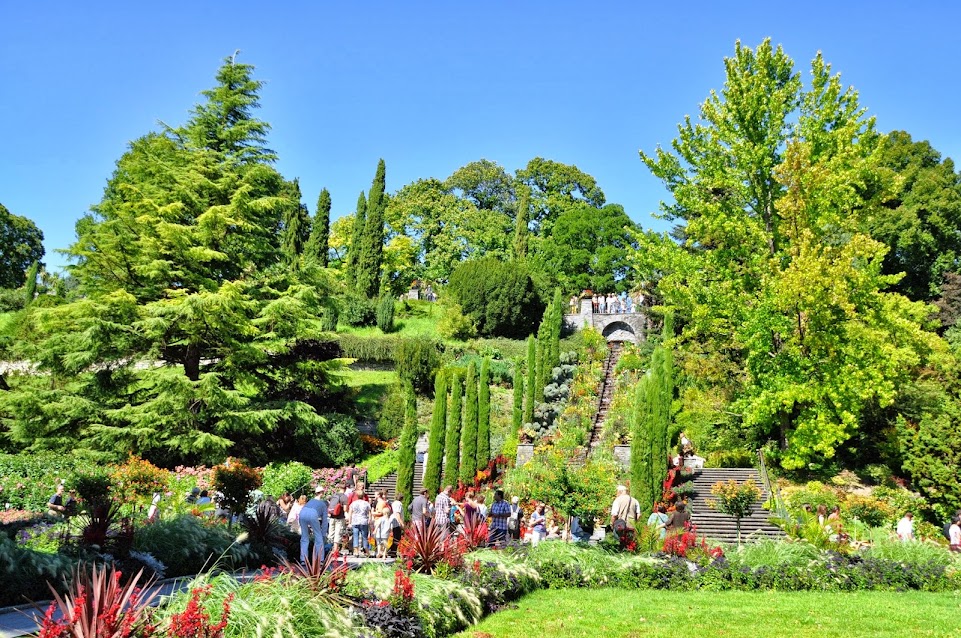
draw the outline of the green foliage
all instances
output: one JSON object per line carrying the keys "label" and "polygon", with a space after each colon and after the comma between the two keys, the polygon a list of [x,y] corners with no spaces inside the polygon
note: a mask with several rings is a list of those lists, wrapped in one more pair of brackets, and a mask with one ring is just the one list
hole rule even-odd
{"label": "green foliage", "polygon": [[485,257],[464,262],[455,269],[445,291],[475,323],[479,335],[521,338],[533,332],[538,316],[542,313],[543,307],[524,263],[507,262],[491,257]]}
{"label": "green foliage", "polygon": [[[348,250],[346,272],[350,289],[356,292],[357,275],[360,267],[360,259],[366,223],[367,203],[365,193],[361,190],[357,202],[353,222],[352,232]],[[367,298],[366,295],[360,294],[361,297]]]}
{"label": "green foliage", "polygon": [[458,371],[454,371],[451,382],[451,392],[449,408],[447,412],[447,422],[445,444],[445,459],[443,473],[443,485],[456,485],[460,472],[460,452],[462,417],[462,407],[463,383]]}
{"label": "green foliage", "polygon": [[219,561],[221,568],[239,568],[245,566],[250,555],[247,546],[233,543],[233,538],[223,525],[205,525],[200,518],[190,515],[184,515],[171,519],[162,518],[157,522],[138,528],[134,535],[134,550],[148,552],[164,564],[167,568],[166,575],[171,577],[197,574],[210,569]]}
{"label": "green foliage", "polygon": [[407,382],[404,386],[405,402],[405,419],[398,450],[398,463],[397,492],[400,496],[404,504],[404,511],[407,511],[409,506],[413,499],[413,486],[416,456],[416,448],[418,436],[416,397],[413,387]]}
{"label": "green foliage", "polygon": [[286,189],[289,200],[282,218],[281,244],[280,248],[285,262],[292,265],[297,264],[310,237],[310,219],[306,206],[301,202],[302,194],[299,186],[299,182],[296,178]]}
{"label": "green foliage", "polygon": [[485,357],[481,365],[478,382],[478,415],[476,465],[478,469],[486,468],[491,458],[491,421],[490,359]]}
{"label": "green foliage", "polygon": [[396,352],[401,341],[398,337],[366,336],[361,336],[346,334],[342,334],[337,336],[337,342],[344,357],[366,362],[385,363],[394,363],[396,359]]}
{"label": "green foliage", "polygon": [[354,326],[370,326],[375,325],[377,314],[377,301],[358,293],[349,290],[343,298],[342,307],[342,311],[340,317],[347,325]]}
{"label": "green foliage", "polygon": [[395,299],[390,295],[382,295],[377,303],[376,314],[376,324],[379,329],[386,334],[393,332],[395,328],[394,318],[395,310]]}
{"label": "green foliage", "polygon": [[372,484],[382,478],[398,471],[399,463],[399,451],[395,449],[388,449],[378,454],[367,458],[358,465],[366,469],[368,482]]}
{"label": "green foliage", "polygon": [[389,389],[382,403],[378,421],[377,433],[381,439],[390,440],[399,436],[405,422],[405,398],[401,384],[395,383]]}
{"label": "green foliage", "polygon": [[438,326],[438,331],[440,335],[448,339],[466,340],[476,336],[477,331],[474,323],[472,319],[464,314],[460,305],[446,300],[443,304],[443,314]]}
{"label": "green foliage", "polygon": [[36,295],[37,287],[37,279],[39,268],[39,261],[34,261],[28,269],[25,276],[24,295],[24,306],[26,307],[33,303]]}
{"label": "green foliage", "polygon": [[245,512],[251,503],[251,492],[261,486],[262,480],[260,471],[247,465],[236,459],[229,459],[223,464],[215,467],[211,479],[213,489],[221,494],[219,505],[236,516]]}
{"label": "green foliage", "polygon": [[524,423],[524,378],[521,366],[519,361],[515,361],[513,377],[512,401],[512,431],[515,433],[520,431]]}
{"label": "green foliage", "polygon": [[385,163],[382,158],[378,163],[375,176],[367,200],[366,217],[356,268],[355,292],[370,298],[376,298],[379,292],[384,236],[384,214],[386,206],[385,191]]}
{"label": "green foliage", "polygon": [[440,365],[440,344],[435,340],[424,337],[413,337],[415,338],[404,339],[399,342],[395,351],[396,366],[398,377],[403,381],[410,382],[418,392],[426,394],[431,391],[436,372]]}
{"label": "green foliage", "polygon": [[87,465],[83,460],[74,456],[46,452],[34,454],[0,454],[0,493],[4,506],[9,503],[9,508],[39,511],[44,510],[46,504],[60,482],[64,481],[69,484],[72,477],[77,471]]}
{"label": "green foliage", "polygon": [[477,471],[478,400],[477,371],[473,361],[468,367],[465,382],[465,393],[463,423],[461,433],[460,479],[465,484],[472,484]]}
{"label": "green foliage", "polygon": [[709,505],[721,513],[732,516],[736,519],[738,540],[740,544],[740,519],[749,516],[755,503],[760,499],[761,491],[751,478],[739,485],[734,479],[726,482],[716,482],[711,489],[711,494],[716,498],[709,501]]}
{"label": "green foliage", "polygon": [[523,416],[523,423],[532,423],[534,416],[534,406],[537,399],[536,388],[536,345],[534,336],[532,334],[528,339],[527,355],[525,373],[525,394]]}
{"label": "green foliage", "polygon": [[286,463],[268,463],[263,470],[261,490],[267,495],[272,495],[278,498],[287,492],[295,497],[305,494],[310,495],[310,489],[313,478],[312,469],[300,462],[290,462]]}
{"label": "green foliage", "polygon": [[44,235],[31,220],[12,213],[0,203],[0,243],[4,248],[0,255],[0,288],[13,289],[20,288],[28,279],[25,274],[32,264],[39,261],[44,255],[43,241]]}
{"label": "green foliage", "polygon": [[77,492],[79,499],[87,509],[109,502],[112,483],[110,475],[104,467],[92,466],[79,471],[73,478],[71,484]]}
{"label": "green foliage", "polygon": [[314,218],[311,225],[311,233],[304,250],[305,257],[315,261],[322,267],[326,268],[329,264],[329,255],[330,223],[331,201],[330,194],[327,188],[323,188],[319,194]]}
{"label": "green foliage", "polygon": [[756,461],[756,456],[749,451],[741,449],[732,449],[730,450],[717,450],[709,453],[706,458],[705,463],[705,467],[720,468],[753,468]]}
{"label": "green foliage", "polygon": [[910,475],[914,485],[928,500],[940,519],[947,520],[961,508],[961,486],[957,479],[961,466],[961,449],[956,442],[958,424],[961,423],[961,403],[955,399],[951,398],[941,403],[938,410],[930,410],[914,423],[902,417],[898,422],[898,430],[903,456],[903,467]]}
{"label": "green foliage", "polygon": [[439,492],[443,460],[447,415],[447,383],[448,373],[440,369],[435,375],[434,403],[428,443],[427,464],[424,475],[423,486],[432,497]]}
{"label": "green foliage", "polygon": [[50,590],[48,582],[54,585],[58,591],[62,591],[66,582],[75,566],[75,560],[63,554],[38,552],[23,548],[4,534],[0,534],[0,574],[4,574],[0,581],[0,604],[5,605],[22,604],[24,600],[45,600],[50,598]]}

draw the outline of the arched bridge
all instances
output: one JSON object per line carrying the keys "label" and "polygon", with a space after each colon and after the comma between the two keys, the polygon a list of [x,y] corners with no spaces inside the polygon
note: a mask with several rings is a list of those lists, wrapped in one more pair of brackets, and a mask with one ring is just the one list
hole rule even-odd
{"label": "arched bridge", "polygon": [[564,316],[565,323],[570,329],[577,330],[589,325],[599,331],[609,342],[618,341],[624,341],[631,342],[636,344],[646,340],[647,318],[645,314],[637,312],[629,313],[594,313],[590,298],[581,300],[580,313],[576,314],[569,314]]}

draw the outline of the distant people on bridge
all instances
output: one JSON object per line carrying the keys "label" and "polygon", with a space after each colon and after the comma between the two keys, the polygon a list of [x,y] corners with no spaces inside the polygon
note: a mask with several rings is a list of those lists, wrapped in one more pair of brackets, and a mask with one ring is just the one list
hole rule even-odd
{"label": "distant people on bridge", "polygon": [[[585,291],[581,297],[572,296],[569,303],[571,314],[578,314],[580,310],[580,298],[590,299],[592,312],[596,314],[627,314],[639,312],[644,303],[644,294],[633,295],[626,292],[602,294],[595,294],[590,291]],[[590,292],[590,298],[586,295]]]}

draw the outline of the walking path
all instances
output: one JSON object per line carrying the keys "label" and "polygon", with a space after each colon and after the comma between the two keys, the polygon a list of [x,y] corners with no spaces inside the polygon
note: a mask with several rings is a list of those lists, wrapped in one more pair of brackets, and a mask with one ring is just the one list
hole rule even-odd
{"label": "walking path", "polygon": [[600,388],[598,406],[593,419],[593,425],[590,438],[589,448],[592,453],[600,445],[603,428],[613,396],[616,382],[615,371],[616,365],[620,356],[623,344],[619,342],[609,342],[608,347],[608,355],[605,360],[603,369],[604,375]]}

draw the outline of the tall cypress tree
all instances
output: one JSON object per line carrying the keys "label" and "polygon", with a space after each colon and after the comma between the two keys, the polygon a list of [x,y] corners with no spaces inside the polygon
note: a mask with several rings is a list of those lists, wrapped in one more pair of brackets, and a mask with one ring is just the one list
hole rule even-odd
{"label": "tall cypress tree", "polygon": [[515,361],[513,375],[513,395],[512,418],[512,424],[513,434],[516,435],[524,425],[524,378],[520,358]]}
{"label": "tall cypress tree", "polygon": [[435,374],[434,405],[430,430],[427,460],[424,478],[424,486],[431,495],[435,495],[439,492],[444,450],[444,442],[446,427],[447,403],[447,374],[443,369]]}
{"label": "tall cypress tree", "polygon": [[384,235],[384,212],[386,207],[385,188],[385,161],[380,158],[367,202],[367,214],[357,269],[357,291],[371,298],[377,297],[379,291]]}
{"label": "tall cypress tree", "polygon": [[478,384],[478,416],[476,466],[478,470],[486,468],[491,456],[490,441],[490,414],[491,410],[490,401],[490,375],[489,371],[490,363],[489,358],[485,357],[481,365]]}
{"label": "tall cypress tree", "polygon": [[289,202],[285,209],[282,222],[283,226],[281,234],[281,253],[284,260],[288,265],[297,263],[311,234],[310,220],[307,208],[301,202],[302,195],[299,184],[299,180],[295,178],[285,189]]}
{"label": "tall cypress tree", "polygon": [[551,370],[560,364],[560,340],[563,324],[563,300],[560,288],[556,288],[552,303],[552,311],[549,338],[549,364]]}
{"label": "tall cypress tree", "polygon": [[366,218],[367,204],[365,194],[362,190],[357,201],[353,227],[352,229],[351,242],[347,257],[347,276],[349,285],[355,290],[357,290],[357,276],[359,267],[361,248],[363,241],[364,231],[366,223]]}
{"label": "tall cypress tree", "polygon": [[536,390],[536,347],[534,335],[530,335],[528,339],[528,346],[526,368],[525,374],[526,380],[524,412],[524,423],[532,423],[533,419]]}
{"label": "tall cypress tree", "polygon": [[451,383],[451,394],[446,431],[445,454],[445,459],[443,471],[444,485],[457,485],[459,470],[461,427],[463,385],[459,373],[454,372]]}
{"label": "tall cypress tree", "polygon": [[416,454],[416,447],[418,436],[418,425],[417,420],[416,397],[413,387],[410,383],[405,383],[404,387],[405,401],[405,419],[400,439],[398,455],[398,470],[396,487],[398,495],[402,498],[405,512],[409,507],[413,498],[413,482],[415,470]]}
{"label": "tall cypress tree", "polygon": [[651,453],[652,433],[651,404],[653,384],[650,373],[646,373],[636,385],[633,418],[631,456],[631,493],[639,502],[643,511],[648,511],[658,497],[651,490],[653,478],[651,470]]}
{"label": "tall cypress tree", "polygon": [[37,280],[39,269],[39,261],[34,260],[26,272],[24,285],[25,289],[25,294],[24,301],[26,307],[32,304],[36,295],[37,285]]}
{"label": "tall cypress tree", "polygon": [[527,253],[529,212],[530,192],[526,185],[520,185],[518,188],[518,198],[515,233],[514,244],[514,254],[516,259],[521,260],[525,258]]}
{"label": "tall cypress tree", "polygon": [[328,258],[329,248],[331,201],[328,189],[324,188],[320,193],[311,229],[311,234],[304,251],[305,257],[326,268],[329,264]]}
{"label": "tall cypress tree", "polygon": [[465,399],[463,425],[461,434],[462,442],[460,477],[464,484],[469,485],[473,484],[477,468],[478,403],[477,369],[473,361],[469,363],[465,384]]}

